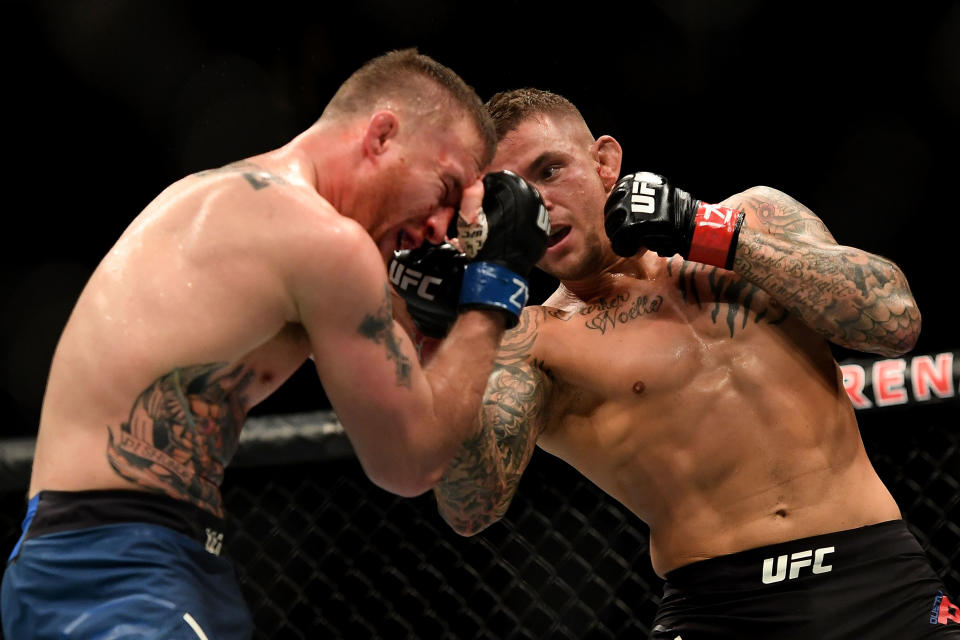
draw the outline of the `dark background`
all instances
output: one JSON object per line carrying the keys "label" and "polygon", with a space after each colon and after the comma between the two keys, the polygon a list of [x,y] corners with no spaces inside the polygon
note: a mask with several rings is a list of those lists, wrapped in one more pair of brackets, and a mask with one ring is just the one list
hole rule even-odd
{"label": "dark background", "polygon": [[[579,106],[595,134],[611,134],[625,146],[624,170],[654,170],[706,201],[716,201],[752,185],[765,184],[787,192],[814,210],[839,241],[890,257],[906,271],[923,316],[923,330],[915,354],[958,348],[954,322],[958,123],[960,119],[960,2],[918,2],[882,9],[882,3],[640,0],[619,6],[603,3],[459,3],[429,0],[244,4],[127,0],[40,1],[4,3],[3,73],[4,139],[7,159],[3,267],[0,271],[0,404],[4,418],[0,436],[34,435],[47,371],[58,336],[86,279],[128,223],[166,185],[184,175],[282,145],[313,122],[340,83],[363,62],[390,49],[413,46],[455,69],[486,99],[499,90],[531,85],[561,93]],[[328,406],[313,372],[306,367],[255,413],[287,413]],[[534,280],[534,302],[546,296],[553,283],[543,275]]]}

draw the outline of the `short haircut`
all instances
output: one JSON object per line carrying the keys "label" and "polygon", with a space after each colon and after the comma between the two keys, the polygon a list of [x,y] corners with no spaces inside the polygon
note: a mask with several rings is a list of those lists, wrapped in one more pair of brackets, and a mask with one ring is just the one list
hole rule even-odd
{"label": "short haircut", "polygon": [[583,116],[574,104],[562,96],[548,91],[532,88],[521,88],[497,93],[490,98],[485,106],[493,120],[498,141],[502,139],[522,122],[538,114],[548,114],[574,117],[583,122]]}
{"label": "short haircut", "polygon": [[475,90],[451,69],[413,48],[389,51],[370,60],[357,70],[343,83],[325,108],[323,116],[335,118],[367,113],[387,102],[398,102],[415,113],[425,114],[425,121],[436,126],[448,126],[465,115],[471,119],[484,145],[484,166],[492,160],[496,146],[496,135],[492,122]]}

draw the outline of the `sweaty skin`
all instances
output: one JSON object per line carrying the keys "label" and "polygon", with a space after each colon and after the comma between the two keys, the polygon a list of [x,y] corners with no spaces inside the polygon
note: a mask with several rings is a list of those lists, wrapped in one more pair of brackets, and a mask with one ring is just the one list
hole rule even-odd
{"label": "sweaty skin", "polygon": [[[434,434],[408,429],[434,408],[422,401],[445,394],[456,411],[470,404],[445,392],[446,384],[463,390],[472,386],[455,372],[468,370],[452,360],[432,373],[417,366],[414,347],[392,318],[391,295],[383,260],[401,244],[415,245],[446,226],[466,190],[475,209],[483,195],[479,179],[481,144],[470,124],[450,132],[423,134],[402,148],[403,160],[390,166],[387,161],[399,154],[390,113],[370,119],[364,157],[374,158],[382,179],[366,183],[362,169],[350,169],[336,153],[324,153],[327,131],[319,124],[285,147],[235,164],[185,177],[162,192],[128,227],[91,276],[66,325],[53,360],[43,406],[29,496],[41,490],[132,489],[165,493],[223,517],[224,510],[219,488],[248,411],[279,387],[310,356],[371,478],[399,493],[421,493],[427,468],[452,453],[458,440],[438,412]],[[498,315],[472,312],[463,317],[463,353],[491,356],[503,324]],[[339,165],[355,172],[353,190],[330,188]],[[344,217],[333,204],[350,208],[354,218]],[[479,398],[484,376],[478,376],[473,397]]]}
{"label": "sweaty skin", "polygon": [[481,432],[464,445],[452,469],[435,491],[442,516],[459,532],[472,535],[504,515],[535,445],[565,460],[649,525],[652,564],[658,575],[696,561],[759,546],[899,518],[899,509],[875,472],[863,448],[853,410],[826,338],[849,347],[894,354],[913,347],[920,319],[899,269],[884,259],[837,244],[821,222],[804,206],[774,189],[755,188],[722,202],[746,213],[733,272],[648,252],[623,260],[612,253],[603,231],[602,205],[619,172],[619,146],[606,136],[595,143],[578,123],[543,115],[520,124],[501,141],[493,168],[514,170],[541,190],[558,240],[539,265],[560,279],[560,287],[541,306],[526,308],[519,326],[505,334],[480,415]]}

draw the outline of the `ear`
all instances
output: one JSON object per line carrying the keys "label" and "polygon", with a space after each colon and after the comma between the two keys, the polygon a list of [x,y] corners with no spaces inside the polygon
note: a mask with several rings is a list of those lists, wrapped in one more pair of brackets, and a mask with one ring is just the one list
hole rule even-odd
{"label": "ear", "polygon": [[399,130],[399,121],[397,116],[394,112],[387,110],[382,110],[373,114],[367,124],[363,139],[364,150],[368,153],[375,156],[384,153],[389,145],[391,140],[395,138]]}
{"label": "ear", "polygon": [[596,163],[598,173],[606,190],[610,191],[616,183],[620,172],[622,157],[622,149],[619,143],[612,137],[608,135],[603,135],[596,140],[591,147],[591,152]]}

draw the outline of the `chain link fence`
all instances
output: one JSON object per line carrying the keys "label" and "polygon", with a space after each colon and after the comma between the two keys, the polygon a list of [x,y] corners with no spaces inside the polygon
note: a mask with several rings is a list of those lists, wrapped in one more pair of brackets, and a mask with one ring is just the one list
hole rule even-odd
{"label": "chain link fence", "polygon": [[[227,472],[223,493],[232,516],[225,549],[237,566],[240,583],[252,611],[258,639],[372,638],[529,639],[600,639],[645,638],[659,602],[661,581],[651,570],[644,524],[563,462],[541,451],[536,453],[505,519],[470,539],[458,536],[440,519],[431,494],[412,499],[398,498],[367,481],[345,438],[317,416],[305,416],[291,429],[289,420],[253,426],[237,460],[239,466]],[[921,408],[905,407],[860,416],[861,432],[871,458],[952,594],[960,594],[960,436],[956,401]],[[9,551],[18,536],[24,505],[22,488],[0,492],[0,543]]]}

